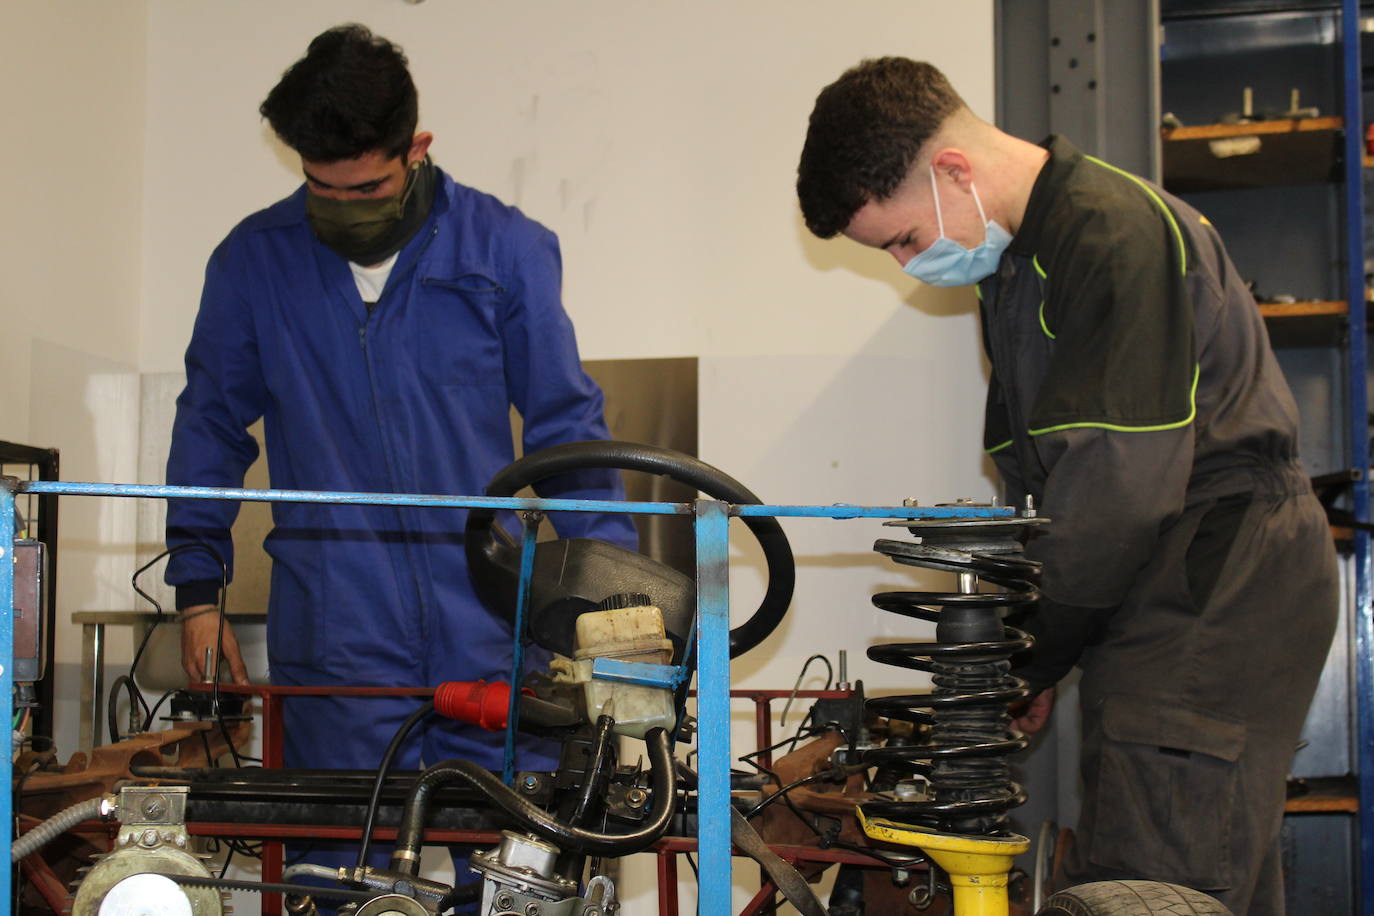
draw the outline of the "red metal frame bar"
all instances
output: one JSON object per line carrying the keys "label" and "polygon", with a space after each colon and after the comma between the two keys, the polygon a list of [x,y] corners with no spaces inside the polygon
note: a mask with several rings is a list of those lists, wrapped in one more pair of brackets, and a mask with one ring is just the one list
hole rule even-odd
{"label": "red metal frame bar", "polygon": [[26,879],[55,913],[62,914],[71,914],[72,897],[66,886],[41,856],[36,853],[23,858],[20,863]]}

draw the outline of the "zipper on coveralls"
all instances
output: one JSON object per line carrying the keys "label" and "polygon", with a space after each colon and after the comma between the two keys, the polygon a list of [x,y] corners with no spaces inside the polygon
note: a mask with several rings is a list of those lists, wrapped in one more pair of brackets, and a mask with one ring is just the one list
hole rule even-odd
{"label": "zipper on coveralls", "polygon": [[[401,492],[392,460],[392,453],[386,441],[382,416],[378,402],[378,387],[368,346],[366,324],[360,324],[358,328],[360,345],[366,366],[373,410],[392,492]],[[428,639],[428,615],[419,579],[414,574],[415,565],[412,557],[408,564],[411,568],[415,600],[421,611],[419,615],[419,637],[422,641]],[[398,530],[404,531],[405,527],[402,508],[393,506],[393,513],[396,519]]]}

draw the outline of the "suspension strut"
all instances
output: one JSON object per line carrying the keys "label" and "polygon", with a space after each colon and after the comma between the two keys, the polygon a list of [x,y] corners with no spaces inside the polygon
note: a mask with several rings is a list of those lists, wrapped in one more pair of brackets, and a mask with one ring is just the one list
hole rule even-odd
{"label": "suspension strut", "polygon": [[[924,742],[871,749],[864,753],[864,762],[925,777],[931,788],[921,800],[869,802],[862,813],[953,835],[1011,837],[1007,812],[1025,802],[1025,790],[1012,780],[1007,756],[1026,747],[1028,741],[1009,726],[1008,703],[1030,695],[1025,682],[1009,674],[1011,656],[1032,646],[1030,635],[1003,623],[1004,613],[1036,602],[1039,564],[1022,557],[1020,534],[1047,520],[1028,513],[1007,519],[946,519],[887,523],[909,528],[917,542],[879,539],[874,549],[901,564],[957,573],[960,592],[896,591],[876,594],[871,601],[883,610],[936,623],[936,641],[895,643],[869,648],[868,657],[877,662],[931,673],[934,688],[930,693],[870,699],[867,707],[880,715],[928,726]],[[978,591],[980,580],[998,587],[998,591]]]}

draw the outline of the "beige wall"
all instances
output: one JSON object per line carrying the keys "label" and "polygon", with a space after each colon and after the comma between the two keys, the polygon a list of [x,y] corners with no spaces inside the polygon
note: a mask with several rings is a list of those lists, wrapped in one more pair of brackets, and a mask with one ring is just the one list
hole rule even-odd
{"label": "beige wall", "polygon": [[872,344],[903,353],[902,337],[872,341],[895,313],[920,314],[903,302],[917,286],[888,270],[881,256],[813,242],[799,224],[792,186],[807,114],[818,89],[862,57],[893,53],[930,58],[944,67],[977,111],[992,116],[992,4],[869,0],[848,4],[765,0],[677,3],[611,2],[512,4],[499,0],[404,2],[400,0],[241,1],[233,4],[150,0],[144,312],[141,365],[147,372],[176,370],[191,323],[206,255],[239,218],[295,189],[299,165],[273,142],[256,109],[280,73],[321,29],[356,19],[405,46],[420,90],[422,126],[435,132],[434,158],[460,180],[511,201],[558,232],[563,242],[568,302],[587,358],[854,351]]}
{"label": "beige wall", "polygon": [[[58,0],[36,3],[2,0],[0,11],[6,34],[5,53],[0,56],[0,111],[4,112],[4,142],[0,144],[0,173],[4,178],[0,247],[6,254],[0,294],[0,438],[60,450],[64,477],[86,480],[130,480],[135,472],[143,194],[144,82],[147,6],[140,0]],[[133,556],[133,506],[109,500],[66,499],[61,510],[63,538],[58,585],[62,616],[78,610],[131,606],[128,582]],[[55,670],[60,733],[74,740],[78,634],[69,626],[58,628]]]}

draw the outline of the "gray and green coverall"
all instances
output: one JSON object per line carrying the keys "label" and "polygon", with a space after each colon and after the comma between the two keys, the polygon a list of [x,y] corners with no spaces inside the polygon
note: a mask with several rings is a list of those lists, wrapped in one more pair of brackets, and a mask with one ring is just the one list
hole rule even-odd
{"label": "gray and green coverall", "polygon": [[1126,877],[1175,882],[1211,893],[1240,915],[1283,913],[1279,842],[1286,774],[1330,644],[1338,609],[1336,562],[1329,528],[1297,455],[1297,409],[1270,348],[1255,302],[1208,221],[1186,203],[1053,137],[1022,222],[996,273],[980,284],[984,339],[993,370],[987,408],[986,445],[1012,491],[1031,494],[1052,522],[1026,551],[1044,564],[1041,605],[1026,625],[1040,642],[1015,668],[1037,690],[1053,685],[1076,664],[1082,667],[1084,805],[1067,871],[1076,882]]}

